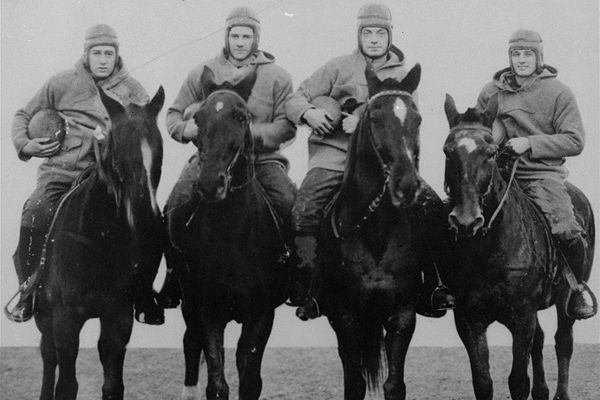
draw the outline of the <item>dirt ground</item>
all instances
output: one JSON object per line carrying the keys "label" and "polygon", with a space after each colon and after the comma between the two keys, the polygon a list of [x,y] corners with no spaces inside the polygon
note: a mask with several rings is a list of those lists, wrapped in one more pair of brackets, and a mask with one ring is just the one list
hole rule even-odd
{"label": "dirt ground", "polygon": [[[267,348],[262,373],[264,384],[261,399],[287,399],[291,400],[310,399],[343,399],[341,364],[335,348]],[[459,347],[447,348],[413,347],[408,352],[406,371],[407,399],[448,400],[473,399],[469,365],[465,350]],[[184,368],[182,349],[131,349],[127,352],[125,368],[125,398],[129,400],[177,400],[181,389]],[[26,400],[38,398],[41,381],[41,359],[37,348],[0,348],[0,398],[4,400]],[[576,344],[571,365],[570,393],[573,400],[595,400],[600,398],[600,345],[586,345]],[[79,400],[96,399],[101,398],[102,372],[95,349],[82,349],[80,353],[77,366],[79,385]],[[510,399],[507,383],[511,360],[511,351],[509,347],[492,347],[490,352],[492,376],[494,380],[495,399]],[[556,362],[553,346],[547,346],[544,350],[546,375],[551,394],[556,387]],[[234,349],[226,349],[227,377],[233,398],[237,398],[237,378],[235,370]],[[380,391],[369,394],[368,399],[382,399],[384,394]],[[201,371],[201,387],[203,393],[206,380],[204,367]]]}

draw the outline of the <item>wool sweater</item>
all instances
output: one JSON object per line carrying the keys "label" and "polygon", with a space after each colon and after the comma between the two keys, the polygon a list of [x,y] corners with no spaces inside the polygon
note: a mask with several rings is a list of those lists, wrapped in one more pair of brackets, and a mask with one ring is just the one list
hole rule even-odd
{"label": "wool sweater", "polygon": [[584,129],[575,98],[570,89],[556,78],[557,70],[547,64],[543,71],[525,82],[523,86],[516,88],[510,83],[514,81],[514,73],[508,68],[498,71],[494,76],[494,80],[483,87],[477,102],[477,109],[486,110],[493,96],[497,96],[498,106],[496,117],[504,139],[519,137],[528,137],[532,149],[522,156],[516,174],[517,179],[552,179],[563,181],[569,174],[563,165],[566,157],[580,154],[584,146]]}
{"label": "wool sweater", "polygon": [[286,98],[292,91],[292,84],[291,75],[275,64],[275,58],[271,54],[258,50],[242,67],[238,68],[231,63],[223,52],[213,59],[199,65],[189,73],[180,90],[172,106],[167,111],[167,126],[169,134],[176,140],[183,143],[188,141],[182,136],[187,122],[184,118],[185,111],[190,105],[203,101],[206,96],[201,85],[201,76],[205,66],[211,69],[215,77],[215,83],[220,84],[226,81],[235,84],[241,81],[255,68],[257,73],[256,81],[247,102],[248,107],[253,117],[251,132],[255,139],[256,164],[278,161],[287,166],[288,162],[286,158],[278,152],[284,144],[294,138],[296,133],[295,128],[286,117],[284,107]]}
{"label": "wool sweater", "polygon": [[[320,96],[328,96],[334,98],[342,105],[348,100],[352,98],[361,103],[365,103],[369,96],[365,72],[367,61],[364,55],[357,49],[351,54],[332,59],[306,79],[289,99],[286,104],[286,114],[291,121],[296,124],[303,124],[302,116],[308,110],[315,107],[310,104],[312,100]],[[318,135],[314,130],[308,138],[309,156],[309,170],[316,167],[337,171],[344,170],[349,139],[349,135],[339,130],[328,136]],[[387,61],[376,69],[375,72],[379,79],[393,78],[401,82],[408,72],[404,66],[404,54],[397,48],[392,45]]]}
{"label": "wool sweater", "polygon": [[30,139],[28,135],[28,123],[37,111],[44,109],[56,110],[69,123],[68,132],[58,153],[48,158],[38,168],[38,182],[53,181],[72,182],[80,172],[96,161],[93,149],[93,132],[98,126],[105,134],[111,130],[110,118],[100,98],[98,87],[102,88],[107,95],[125,105],[130,103],[145,104],[150,98],[140,83],[130,76],[121,59],[119,58],[113,74],[105,79],[95,82],[83,59],[79,60],[73,69],[61,72],[51,77],[25,106],[17,111],[14,117],[12,127],[12,139],[19,158],[25,161],[31,158],[21,152]]}

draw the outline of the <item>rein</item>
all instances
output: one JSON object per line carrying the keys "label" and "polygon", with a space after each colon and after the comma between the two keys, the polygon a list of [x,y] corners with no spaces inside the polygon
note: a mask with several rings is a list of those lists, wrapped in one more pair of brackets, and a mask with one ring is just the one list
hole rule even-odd
{"label": "rein", "polygon": [[[346,235],[342,235],[339,230],[335,221],[336,211],[335,213],[336,208],[332,208],[332,216],[330,220],[333,234],[336,239],[344,239],[361,228],[363,223],[368,220],[371,215],[378,209],[386,192],[390,177],[390,169],[383,159],[377,148],[376,144],[371,131],[369,129],[369,140],[383,172],[384,181],[381,189],[375,198],[371,201],[362,217],[359,220]],[[359,130],[361,132],[369,114],[369,109],[375,99],[386,96],[395,96],[406,95],[412,98],[412,94],[408,92],[400,90],[385,90],[374,95],[367,101],[367,105],[360,121]]]}
{"label": "rein", "polygon": [[[506,189],[498,205],[492,215],[487,225],[482,230],[482,235],[486,236],[490,229],[494,221],[498,215],[502,208],[508,196],[510,188],[514,180],[515,175],[519,162],[519,157],[514,162],[512,168],[510,178],[507,185]],[[490,180],[489,189],[487,190],[491,191],[493,175]]]}

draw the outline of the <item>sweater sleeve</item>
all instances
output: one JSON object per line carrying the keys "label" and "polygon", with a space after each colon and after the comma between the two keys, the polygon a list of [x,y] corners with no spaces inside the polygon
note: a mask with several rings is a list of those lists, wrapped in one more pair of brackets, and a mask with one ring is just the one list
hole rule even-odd
{"label": "sweater sleeve", "polygon": [[255,152],[260,153],[271,152],[279,150],[282,143],[289,141],[295,137],[296,130],[292,123],[287,119],[285,109],[286,100],[292,94],[292,81],[290,75],[286,74],[283,78],[275,81],[273,87],[273,97],[274,101],[273,110],[273,118],[272,122],[257,123],[252,125],[252,135],[256,138],[261,138],[255,141]]}
{"label": "sweater sleeve", "polygon": [[544,135],[533,135],[529,137],[531,148],[531,155],[532,159],[548,158],[560,158],[577,155],[582,152],[584,145],[584,131],[582,122],[575,97],[569,89],[564,89],[557,97],[555,103],[555,111],[552,117],[552,125],[554,129],[554,134]]}
{"label": "sweater sleeve", "polygon": [[11,131],[11,137],[19,159],[26,161],[32,158],[22,153],[23,148],[25,147],[30,140],[28,133],[28,125],[33,116],[41,109],[54,109],[54,97],[52,93],[51,85],[50,81],[45,84],[25,106],[17,111],[14,116]]}
{"label": "sweater sleeve", "polygon": [[181,143],[186,143],[190,140],[185,139],[183,135],[187,121],[183,118],[186,108],[192,104],[202,101],[204,97],[200,83],[200,68],[196,68],[189,73],[180,90],[174,102],[167,112],[166,119],[167,129],[172,138]]}
{"label": "sweater sleeve", "polygon": [[333,86],[335,69],[328,63],[316,71],[307,79],[302,83],[296,92],[291,95],[287,102],[285,107],[287,116],[294,124],[298,125],[304,122],[300,119],[306,111],[315,107],[310,104],[313,99],[320,96],[326,96],[330,94]]}

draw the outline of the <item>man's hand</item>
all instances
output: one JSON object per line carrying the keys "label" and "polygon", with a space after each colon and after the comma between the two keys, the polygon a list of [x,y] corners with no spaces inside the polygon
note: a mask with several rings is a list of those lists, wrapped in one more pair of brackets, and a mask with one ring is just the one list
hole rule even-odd
{"label": "man's hand", "polygon": [[342,122],[342,126],[345,133],[350,134],[354,133],[359,122],[359,117],[342,111],[342,115],[344,115],[344,118]]}
{"label": "man's hand", "polygon": [[325,136],[333,132],[333,127],[330,122],[333,121],[331,117],[325,110],[316,108],[318,109],[310,109],[305,112],[302,117],[310,127],[318,133]]}
{"label": "man's hand", "polygon": [[519,137],[515,138],[509,139],[506,143],[505,147],[507,148],[515,154],[520,155],[531,149],[531,145],[529,139],[525,137]]}
{"label": "man's hand", "polygon": [[35,138],[30,140],[22,149],[22,153],[30,157],[49,157],[53,155],[59,151],[60,147],[60,143],[57,141],[50,142],[51,138]]}
{"label": "man's hand", "polygon": [[196,124],[194,119],[188,119],[186,123],[183,133],[183,137],[189,141],[191,141],[195,139],[198,135],[198,128]]}

